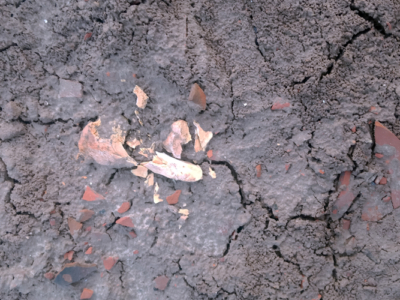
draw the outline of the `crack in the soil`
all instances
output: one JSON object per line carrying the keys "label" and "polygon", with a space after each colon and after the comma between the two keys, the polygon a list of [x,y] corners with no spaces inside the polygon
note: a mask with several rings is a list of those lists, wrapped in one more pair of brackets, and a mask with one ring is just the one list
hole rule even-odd
{"label": "crack in the soil", "polygon": [[383,38],[387,38],[393,34],[389,33],[386,33],[384,26],[375,18],[365,12],[360,10],[359,8],[355,6],[354,1],[355,0],[352,0],[352,1],[349,7],[350,7],[351,10],[356,12],[356,14],[360,16],[362,18],[370,23],[372,23],[375,30],[382,34],[385,37]]}

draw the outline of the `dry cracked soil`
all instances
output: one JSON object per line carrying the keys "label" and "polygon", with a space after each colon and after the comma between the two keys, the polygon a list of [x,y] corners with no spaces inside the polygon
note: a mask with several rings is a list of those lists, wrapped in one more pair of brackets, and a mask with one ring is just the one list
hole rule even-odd
{"label": "dry cracked soil", "polygon": [[[43,299],[298,299],[305,300],[352,299],[400,299],[400,140],[399,104],[400,93],[400,2],[395,0],[97,0],[0,0],[0,299],[36,300]],[[89,157],[80,155],[78,143],[85,126],[100,119],[104,127],[98,133],[109,137],[112,129],[122,135],[124,150],[140,164],[150,159],[140,153],[140,147],[167,153],[162,146],[174,121],[186,120],[193,139],[182,148],[182,160],[198,165],[203,170],[203,179],[195,182],[178,181],[154,173],[154,185],[132,173],[129,166],[101,165]],[[214,135],[204,151],[194,152],[195,121]],[[188,100],[191,88],[196,82],[203,90],[207,99],[204,111]],[[138,108],[133,90],[137,84],[149,97],[146,108]],[[126,144],[134,138],[142,142],[136,149]]]}

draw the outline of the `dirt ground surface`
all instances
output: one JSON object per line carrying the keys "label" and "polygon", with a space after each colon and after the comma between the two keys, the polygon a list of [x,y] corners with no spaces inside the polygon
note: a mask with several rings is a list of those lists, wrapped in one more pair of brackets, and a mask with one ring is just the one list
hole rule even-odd
{"label": "dirt ground surface", "polygon": [[[141,0],[45,0],[0,0],[0,299],[144,299],[315,299],[400,299],[400,140],[399,104],[400,96],[400,3],[396,0]],[[134,175],[127,159],[142,163],[150,161],[155,151],[168,153],[163,144],[176,120],[186,120],[192,140],[183,147],[181,159],[201,167],[204,177],[195,183],[175,180],[154,173],[154,181]],[[120,164],[101,163],[86,153],[80,152],[79,143],[85,127],[100,119],[98,133],[105,144],[117,135],[129,157]],[[195,122],[214,135],[204,151],[195,152]],[[207,104],[204,111],[188,98],[195,82],[204,90]],[[139,86],[149,97],[146,108],[136,106],[135,86]],[[169,204],[172,195],[180,190],[178,203]],[[127,145],[135,138],[142,143],[135,148]]]}

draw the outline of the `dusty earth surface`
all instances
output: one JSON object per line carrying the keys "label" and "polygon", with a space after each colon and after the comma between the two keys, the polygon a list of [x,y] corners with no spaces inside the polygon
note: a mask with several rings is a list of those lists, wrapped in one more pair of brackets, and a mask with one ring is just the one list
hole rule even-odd
{"label": "dusty earth surface", "polygon": [[[398,192],[400,142],[388,130],[400,136],[399,110],[400,88],[400,3],[395,0],[278,0],[111,0],[63,1],[0,0],[0,299],[76,299],[88,297],[101,299],[400,299],[400,214]],[[177,181],[155,174],[153,187],[146,184],[144,178],[133,175],[129,167],[104,166],[79,154],[78,142],[85,126],[101,118],[105,135],[112,126],[123,129],[127,153],[139,163],[150,160],[126,144],[132,137],[142,141],[142,146],[164,152],[162,144],[175,120],[186,120],[193,140],[183,146],[182,159],[200,166],[204,174],[202,180],[195,182]],[[214,135],[205,151],[194,152],[194,120]],[[200,110],[188,100],[191,86],[198,83],[207,97],[206,110]],[[144,110],[137,107],[133,87],[140,86],[150,98]],[[87,186],[100,195],[96,201],[83,200]],[[178,203],[170,206],[165,198],[181,189]],[[124,202],[129,202],[131,208],[121,214],[117,211]],[[154,204],[154,189],[157,184],[160,201]],[[130,218],[133,228],[117,223]],[[186,221],[179,209],[188,209]],[[216,179],[209,175],[209,167],[216,173]]]}

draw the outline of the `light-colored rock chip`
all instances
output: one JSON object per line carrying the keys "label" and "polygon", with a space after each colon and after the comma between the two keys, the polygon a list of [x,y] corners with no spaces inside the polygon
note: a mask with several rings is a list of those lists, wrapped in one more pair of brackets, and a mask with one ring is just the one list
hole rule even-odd
{"label": "light-colored rock chip", "polygon": [[195,135],[196,133],[195,142],[195,151],[197,152],[206,150],[207,145],[212,138],[213,137],[213,133],[210,131],[204,131],[197,122],[194,121],[193,123],[196,127]]}
{"label": "light-colored rock chip", "polygon": [[145,167],[140,165],[135,169],[134,169],[131,171],[134,175],[139,177],[146,178],[148,173],[148,169]]}
{"label": "light-colored rock chip", "polygon": [[144,109],[146,107],[148,99],[148,97],[145,93],[140,87],[136,85],[133,91],[136,95],[137,96],[137,100],[136,105],[140,108]]}
{"label": "light-colored rock chip", "polygon": [[209,174],[211,177],[215,179],[216,178],[216,174],[215,171],[212,170],[210,166],[209,169]]}
{"label": "light-colored rock chip", "polygon": [[202,171],[200,167],[196,165],[173,158],[163,153],[156,152],[156,156],[153,157],[153,161],[149,162],[142,163],[142,165],[155,173],[159,174],[172,179],[190,182],[194,182],[202,179]]}
{"label": "light-colored rock chip", "polygon": [[158,183],[155,183],[154,194],[154,203],[158,203],[163,201],[164,200],[160,198],[159,192],[159,188]]}
{"label": "light-colored rock chip", "polygon": [[180,159],[181,158],[182,148],[182,144],[186,144],[192,140],[187,122],[183,120],[178,120],[171,125],[171,131],[167,138],[163,143],[164,148],[169,152],[173,154],[173,156]]}
{"label": "light-colored rock chip", "polygon": [[148,187],[153,186],[154,184],[154,174],[152,173],[148,175],[146,180],[145,182],[145,186]]}
{"label": "light-colored rock chip", "polygon": [[178,212],[183,215],[188,216],[189,214],[189,210],[187,209],[179,209],[179,211]]}
{"label": "light-colored rock chip", "polygon": [[98,164],[115,167],[129,167],[136,166],[137,162],[132,158],[131,158],[123,147],[124,138],[118,130],[108,139],[100,138],[96,128],[101,125],[101,120],[99,119],[95,122],[89,122],[83,130],[78,144],[80,153],[95,160]]}

